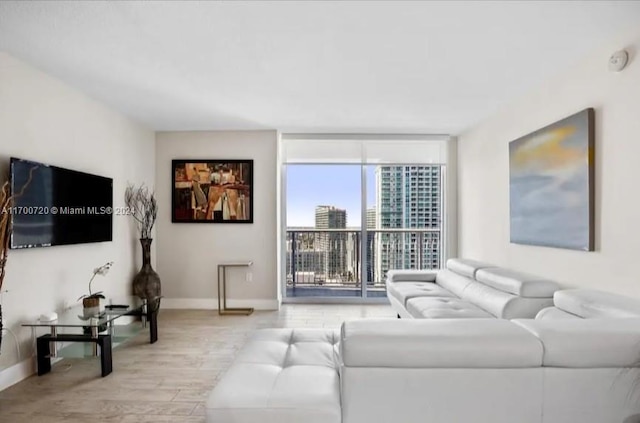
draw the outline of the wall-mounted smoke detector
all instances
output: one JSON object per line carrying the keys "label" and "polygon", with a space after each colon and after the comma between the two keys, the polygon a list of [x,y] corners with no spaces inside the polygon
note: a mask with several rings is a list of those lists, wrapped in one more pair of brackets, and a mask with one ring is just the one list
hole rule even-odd
{"label": "wall-mounted smoke detector", "polygon": [[615,72],[619,72],[623,70],[626,66],[629,58],[628,53],[624,50],[619,50],[612,54],[609,59],[609,63],[608,67],[610,71]]}

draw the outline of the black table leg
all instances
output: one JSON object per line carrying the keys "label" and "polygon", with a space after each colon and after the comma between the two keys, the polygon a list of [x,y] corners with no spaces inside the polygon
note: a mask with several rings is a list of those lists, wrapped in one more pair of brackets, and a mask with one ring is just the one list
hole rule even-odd
{"label": "black table leg", "polygon": [[158,322],[157,318],[160,306],[160,298],[157,298],[147,302],[147,304],[140,308],[138,308],[127,313],[124,315],[141,317],[144,323],[146,319],[146,324],[149,324],[149,328],[150,342],[152,344],[158,341]]}
{"label": "black table leg", "polygon": [[43,335],[37,338],[36,342],[37,352],[37,359],[38,375],[40,376],[50,372],[51,370],[50,342],[54,341],[65,342],[70,342],[97,343],[100,348],[100,355],[102,378],[112,373],[112,339],[110,335],[99,335],[98,338],[91,338],[90,336],[77,334],[63,334],[58,336],[47,335]]}
{"label": "black table leg", "polygon": [[38,375],[40,376],[50,372],[51,370],[50,345],[50,340],[48,336],[42,336],[37,338],[37,367]]}
{"label": "black table leg", "polygon": [[150,343],[152,344],[156,342],[158,338],[158,327],[157,323],[158,307],[157,305],[154,309],[150,310],[148,314],[148,320],[150,327]]}
{"label": "black table leg", "polygon": [[102,378],[112,373],[112,341],[110,335],[101,335],[97,340],[100,346],[101,350],[100,360],[101,358],[101,364]]}

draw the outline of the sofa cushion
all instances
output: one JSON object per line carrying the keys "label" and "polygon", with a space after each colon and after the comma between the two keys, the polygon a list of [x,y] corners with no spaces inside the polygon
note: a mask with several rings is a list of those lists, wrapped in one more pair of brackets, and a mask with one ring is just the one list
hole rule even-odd
{"label": "sofa cushion", "polygon": [[447,319],[464,318],[492,318],[493,316],[485,311],[470,303],[454,297],[450,298],[437,298],[419,297],[410,299],[406,303],[407,311],[415,318]]}
{"label": "sofa cushion", "polygon": [[446,268],[454,272],[469,278],[474,278],[477,271],[482,268],[493,267],[493,265],[474,260],[461,258],[453,258],[446,261]]}
{"label": "sofa cushion", "polygon": [[406,305],[407,299],[418,297],[455,297],[452,293],[434,283],[426,282],[421,283],[419,282],[400,282],[387,285],[387,293],[397,299],[401,304]]}
{"label": "sofa cushion", "polygon": [[345,366],[363,367],[418,368],[506,368],[539,367],[542,361],[542,346],[538,339],[526,330],[508,321],[493,319],[449,320],[382,320],[367,319],[343,322],[341,332],[341,357]]}
{"label": "sofa cushion", "polygon": [[478,270],[475,276],[476,280],[496,289],[522,297],[529,298],[551,298],[559,288],[558,283],[537,276],[508,269],[493,267]]}
{"label": "sofa cushion", "polygon": [[205,405],[207,422],[216,423],[246,423],[260,421],[297,422],[303,421],[340,423],[341,419],[339,377],[334,358],[334,346],[339,340],[339,335],[335,331],[312,329],[265,329],[256,332],[255,336],[242,348],[232,365],[216,386]]}
{"label": "sofa cushion", "polygon": [[582,317],[567,312],[560,309],[556,307],[546,307],[538,312],[534,319],[579,319]]}
{"label": "sofa cushion", "polygon": [[388,271],[386,278],[387,282],[407,281],[416,282],[434,282],[437,274],[437,270],[427,270],[405,269],[394,269]]}
{"label": "sofa cushion", "polygon": [[495,317],[507,319],[518,318],[534,318],[540,309],[553,305],[553,298],[523,298],[510,293],[495,289],[480,282],[472,281],[465,289],[461,296],[462,299],[471,303],[490,313]]}
{"label": "sofa cushion", "polygon": [[540,339],[544,347],[543,366],[550,367],[585,368],[624,367],[638,367],[640,338],[640,318],[611,318],[609,319],[567,319],[545,320],[517,319],[512,321],[525,328]]}
{"label": "sofa cushion", "polygon": [[472,279],[461,275],[447,269],[443,269],[438,272],[436,279],[436,283],[457,296],[460,297],[465,288],[472,282]]}
{"label": "sofa cushion", "polygon": [[558,308],[572,314],[585,318],[611,318],[640,317],[640,300],[602,291],[587,289],[569,289],[558,291],[554,294],[554,305]]}

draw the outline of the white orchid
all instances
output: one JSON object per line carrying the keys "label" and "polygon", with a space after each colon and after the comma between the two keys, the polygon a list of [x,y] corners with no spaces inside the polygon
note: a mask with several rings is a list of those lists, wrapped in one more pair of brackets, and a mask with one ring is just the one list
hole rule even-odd
{"label": "white orchid", "polygon": [[113,262],[108,262],[102,266],[95,269],[94,270],[94,277],[97,275],[105,276],[106,275],[113,264]]}
{"label": "white orchid", "polygon": [[94,269],[93,274],[89,282],[89,295],[83,295],[79,297],[78,301],[85,298],[100,298],[104,299],[106,297],[101,293],[104,291],[99,291],[95,293],[92,293],[91,288],[91,284],[97,275],[104,276],[108,273],[114,262],[110,261],[99,267]]}

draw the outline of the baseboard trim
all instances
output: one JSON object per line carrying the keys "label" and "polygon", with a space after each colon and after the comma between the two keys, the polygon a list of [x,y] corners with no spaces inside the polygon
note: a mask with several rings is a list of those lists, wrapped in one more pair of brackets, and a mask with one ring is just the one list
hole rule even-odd
{"label": "baseboard trim", "polygon": [[36,370],[35,360],[31,357],[1,371],[0,372],[0,391],[2,391],[34,374]]}
{"label": "baseboard trim", "polygon": [[[161,301],[161,308],[168,309],[193,309],[218,310],[218,304],[217,299],[174,298],[163,298]],[[277,299],[269,300],[259,299],[233,300],[229,299],[227,302],[227,307],[252,307],[257,310],[279,310],[279,303]]]}

